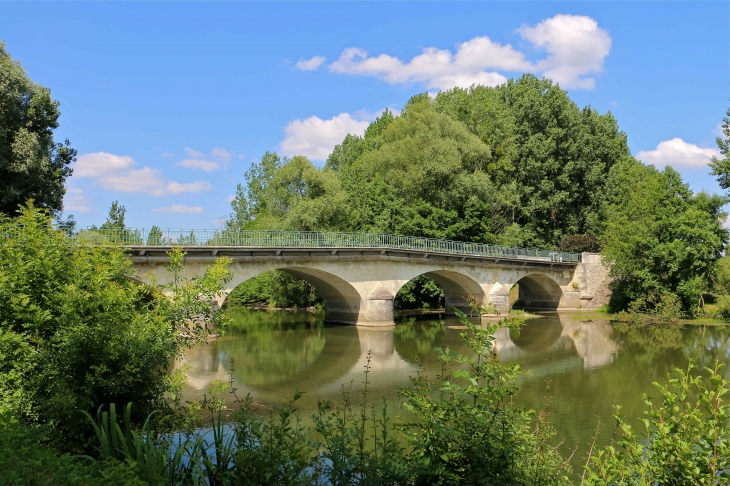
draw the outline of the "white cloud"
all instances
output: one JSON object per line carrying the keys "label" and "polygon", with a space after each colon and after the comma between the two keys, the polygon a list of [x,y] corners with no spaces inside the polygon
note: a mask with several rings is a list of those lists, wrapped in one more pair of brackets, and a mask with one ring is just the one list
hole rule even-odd
{"label": "white cloud", "polygon": [[83,190],[78,188],[67,187],[63,202],[63,211],[71,211],[85,213],[91,210],[89,203],[85,196],[83,194]]}
{"label": "white cloud", "polygon": [[285,156],[302,155],[314,160],[325,160],[337,144],[341,142],[347,134],[362,135],[370,122],[366,120],[359,120],[347,113],[342,113],[330,119],[323,120],[316,116],[292,121],[284,129],[286,135],[280,146],[280,152]]}
{"label": "white cloud", "polygon": [[188,147],[183,148],[189,157],[175,164],[176,166],[202,170],[206,172],[211,172],[218,169],[225,169],[230,161],[234,154],[220,147],[213,148],[209,156],[203,153]]}
{"label": "white cloud", "polygon": [[346,48],[338,59],[329,66],[332,72],[354,75],[376,77],[393,84],[425,83],[428,88],[447,89],[456,86],[467,87],[475,83],[485,84],[492,86],[505,82],[506,78],[499,73],[483,71],[489,68],[500,68],[519,70],[529,67],[522,54],[514,50],[510,45],[502,46],[486,37],[478,37],[459,45],[455,55],[448,50],[431,47],[423,49],[423,52],[406,63],[397,58],[384,54],[374,57],[368,57],[367,51],[359,48]]}
{"label": "white cloud", "polygon": [[603,62],[608,55],[611,47],[611,39],[607,32],[599,27],[596,21],[590,17],[573,15],[557,15],[539,23],[533,27],[524,26],[517,30],[522,37],[530,41],[537,47],[546,50],[548,54],[547,58],[537,63],[538,70],[543,72],[544,76],[552,79],[567,88],[594,89],[596,79],[582,76],[592,73],[598,73],[603,71]]}
{"label": "white cloud", "polygon": [[337,60],[328,66],[331,72],[357,76],[366,76],[382,79],[391,84],[403,84],[424,83],[428,89],[449,89],[455,87],[468,87],[474,84],[493,86],[506,82],[507,78],[502,72],[540,72],[567,88],[593,89],[596,80],[584,75],[602,72],[604,61],[610,50],[611,38],[591,17],[570,15],[557,15],[532,26],[523,26],[516,31],[537,48],[547,52],[547,58],[533,63],[527,60],[524,53],[515,49],[509,44],[500,44],[485,36],[475,37],[458,45],[454,54],[448,49],[428,47],[408,62],[386,54],[370,57],[365,49],[354,47],[345,48]]}
{"label": "white cloud", "polygon": [[200,206],[189,206],[182,204],[175,204],[177,205],[165,206],[153,209],[152,212],[163,213],[203,213],[203,208]]}
{"label": "white cloud", "polygon": [[137,168],[137,163],[132,157],[101,152],[80,155],[75,163],[73,177],[91,178],[97,180],[103,188],[117,191],[157,195],[176,194],[186,192],[203,192],[211,189],[211,184],[204,181],[196,181],[192,183],[181,183],[174,181],[169,181],[163,177],[159,169],[148,167]]}
{"label": "white cloud", "polygon": [[236,196],[232,194],[228,194],[225,199],[225,201],[228,205],[229,204],[234,200]]}
{"label": "white cloud", "polygon": [[173,153],[165,152],[160,154],[160,157],[174,157],[174,155]]}
{"label": "white cloud", "polygon": [[299,60],[296,64],[297,68],[303,71],[313,71],[319,68],[326,60],[325,56],[315,56],[311,58],[304,60]]}
{"label": "white cloud", "polygon": [[701,148],[696,145],[688,143],[679,138],[675,138],[670,140],[660,142],[655,150],[645,151],[641,151],[636,154],[636,158],[647,164],[651,164],[659,168],[662,168],[668,165],[678,169],[706,169],[711,157],[720,155],[720,151],[710,148]]}
{"label": "white cloud", "polygon": [[202,158],[206,156],[201,152],[200,152],[188,147],[183,148],[188,155],[188,156],[194,158]]}

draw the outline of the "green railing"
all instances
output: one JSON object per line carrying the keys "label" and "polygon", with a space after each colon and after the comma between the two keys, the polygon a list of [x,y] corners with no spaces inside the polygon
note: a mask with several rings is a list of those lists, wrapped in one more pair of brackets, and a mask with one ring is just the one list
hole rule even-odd
{"label": "green railing", "polygon": [[153,232],[149,229],[102,230],[97,228],[83,228],[74,232],[71,236],[81,242],[96,244],[120,244],[124,246],[163,246],[203,247],[298,248],[346,248],[411,250],[450,254],[541,260],[557,262],[581,262],[581,254],[555,251],[520,248],[421,237],[403,236],[386,234],[291,231],[247,231],[162,229]]}

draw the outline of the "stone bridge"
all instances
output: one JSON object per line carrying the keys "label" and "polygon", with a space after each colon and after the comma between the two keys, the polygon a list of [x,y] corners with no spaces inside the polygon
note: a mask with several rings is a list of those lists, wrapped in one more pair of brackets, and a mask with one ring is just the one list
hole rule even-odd
{"label": "stone bridge", "polygon": [[510,307],[509,289],[519,283],[519,306],[527,310],[591,309],[602,305],[595,298],[607,275],[598,254],[577,254],[499,247],[480,244],[388,235],[364,235],[337,233],[270,232],[240,232],[225,238],[218,234],[201,237],[193,232],[181,231],[175,241],[169,232],[158,240],[145,242],[142,230],[136,230],[141,244],[127,244],[138,278],[149,283],[153,274],[162,285],[171,277],[163,267],[169,260],[166,253],[174,246],[182,246],[186,253],[185,277],[198,276],[221,255],[233,260],[230,268],[234,276],[217,303],[220,307],[228,294],[240,283],[270,270],[280,270],[307,281],[317,289],[324,302],[326,321],[356,325],[377,326],[393,326],[393,300],[403,285],[417,276],[424,275],[434,280],[443,289],[447,314],[456,309],[469,313],[467,294],[487,303],[493,303],[500,312],[506,314]]}

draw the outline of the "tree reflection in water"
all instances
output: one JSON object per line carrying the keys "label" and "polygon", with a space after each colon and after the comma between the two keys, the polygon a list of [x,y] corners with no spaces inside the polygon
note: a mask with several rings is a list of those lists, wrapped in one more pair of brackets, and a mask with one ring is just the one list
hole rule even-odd
{"label": "tree reflection in water", "polygon": [[[306,393],[298,403],[304,418],[309,417],[321,399],[338,401],[342,384],[352,383],[355,391],[361,390],[367,353],[372,350],[371,373],[368,378],[372,399],[377,400],[384,394],[394,403],[393,410],[398,411],[399,390],[409,384],[420,363],[429,364],[433,378],[440,368],[433,348],[447,346],[457,353],[467,353],[460,336],[459,320],[435,314],[400,318],[396,326],[390,329],[323,325],[323,313],[249,310],[236,310],[235,322],[227,335],[211,343],[193,348],[186,354],[186,360],[197,369],[188,372],[189,380],[184,399],[199,399],[211,381],[228,379],[229,359],[234,358],[234,381],[241,394],[251,392],[257,403],[273,406],[280,404],[298,388]],[[623,324],[612,323],[607,320],[583,320],[562,314],[538,319],[526,319],[519,330],[500,329],[495,337],[499,355],[504,362],[520,362],[527,373],[520,378],[520,392],[514,397],[515,403],[537,410],[543,409],[548,395],[552,395],[551,410],[552,421],[564,442],[561,447],[567,456],[578,446],[574,466],[580,468],[601,416],[603,425],[598,434],[599,445],[610,442],[613,405],[619,404],[627,417],[640,418],[644,406],[642,395],[654,393],[653,381],[665,382],[667,374],[676,367],[685,367],[690,358],[700,367],[711,365],[716,359],[730,365],[730,327]]]}

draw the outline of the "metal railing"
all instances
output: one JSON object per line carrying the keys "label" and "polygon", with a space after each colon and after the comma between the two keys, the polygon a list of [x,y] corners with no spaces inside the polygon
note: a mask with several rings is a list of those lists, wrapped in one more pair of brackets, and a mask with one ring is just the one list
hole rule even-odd
{"label": "metal railing", "polygon": [[131,229],[116,230],[91,227],[78,229],[69,235],[81,243],[100,244],[115,244],[132,247],[136,246],[225,247],[259,248],[340,248],[384,249],[411,250],[460,255],[498,257],[575,263],[581,261],[581,254],[556,251],[509,247],[494,245],[419,237],[384,234],[295,231],[245,231],[223,230],[143,229]]}

